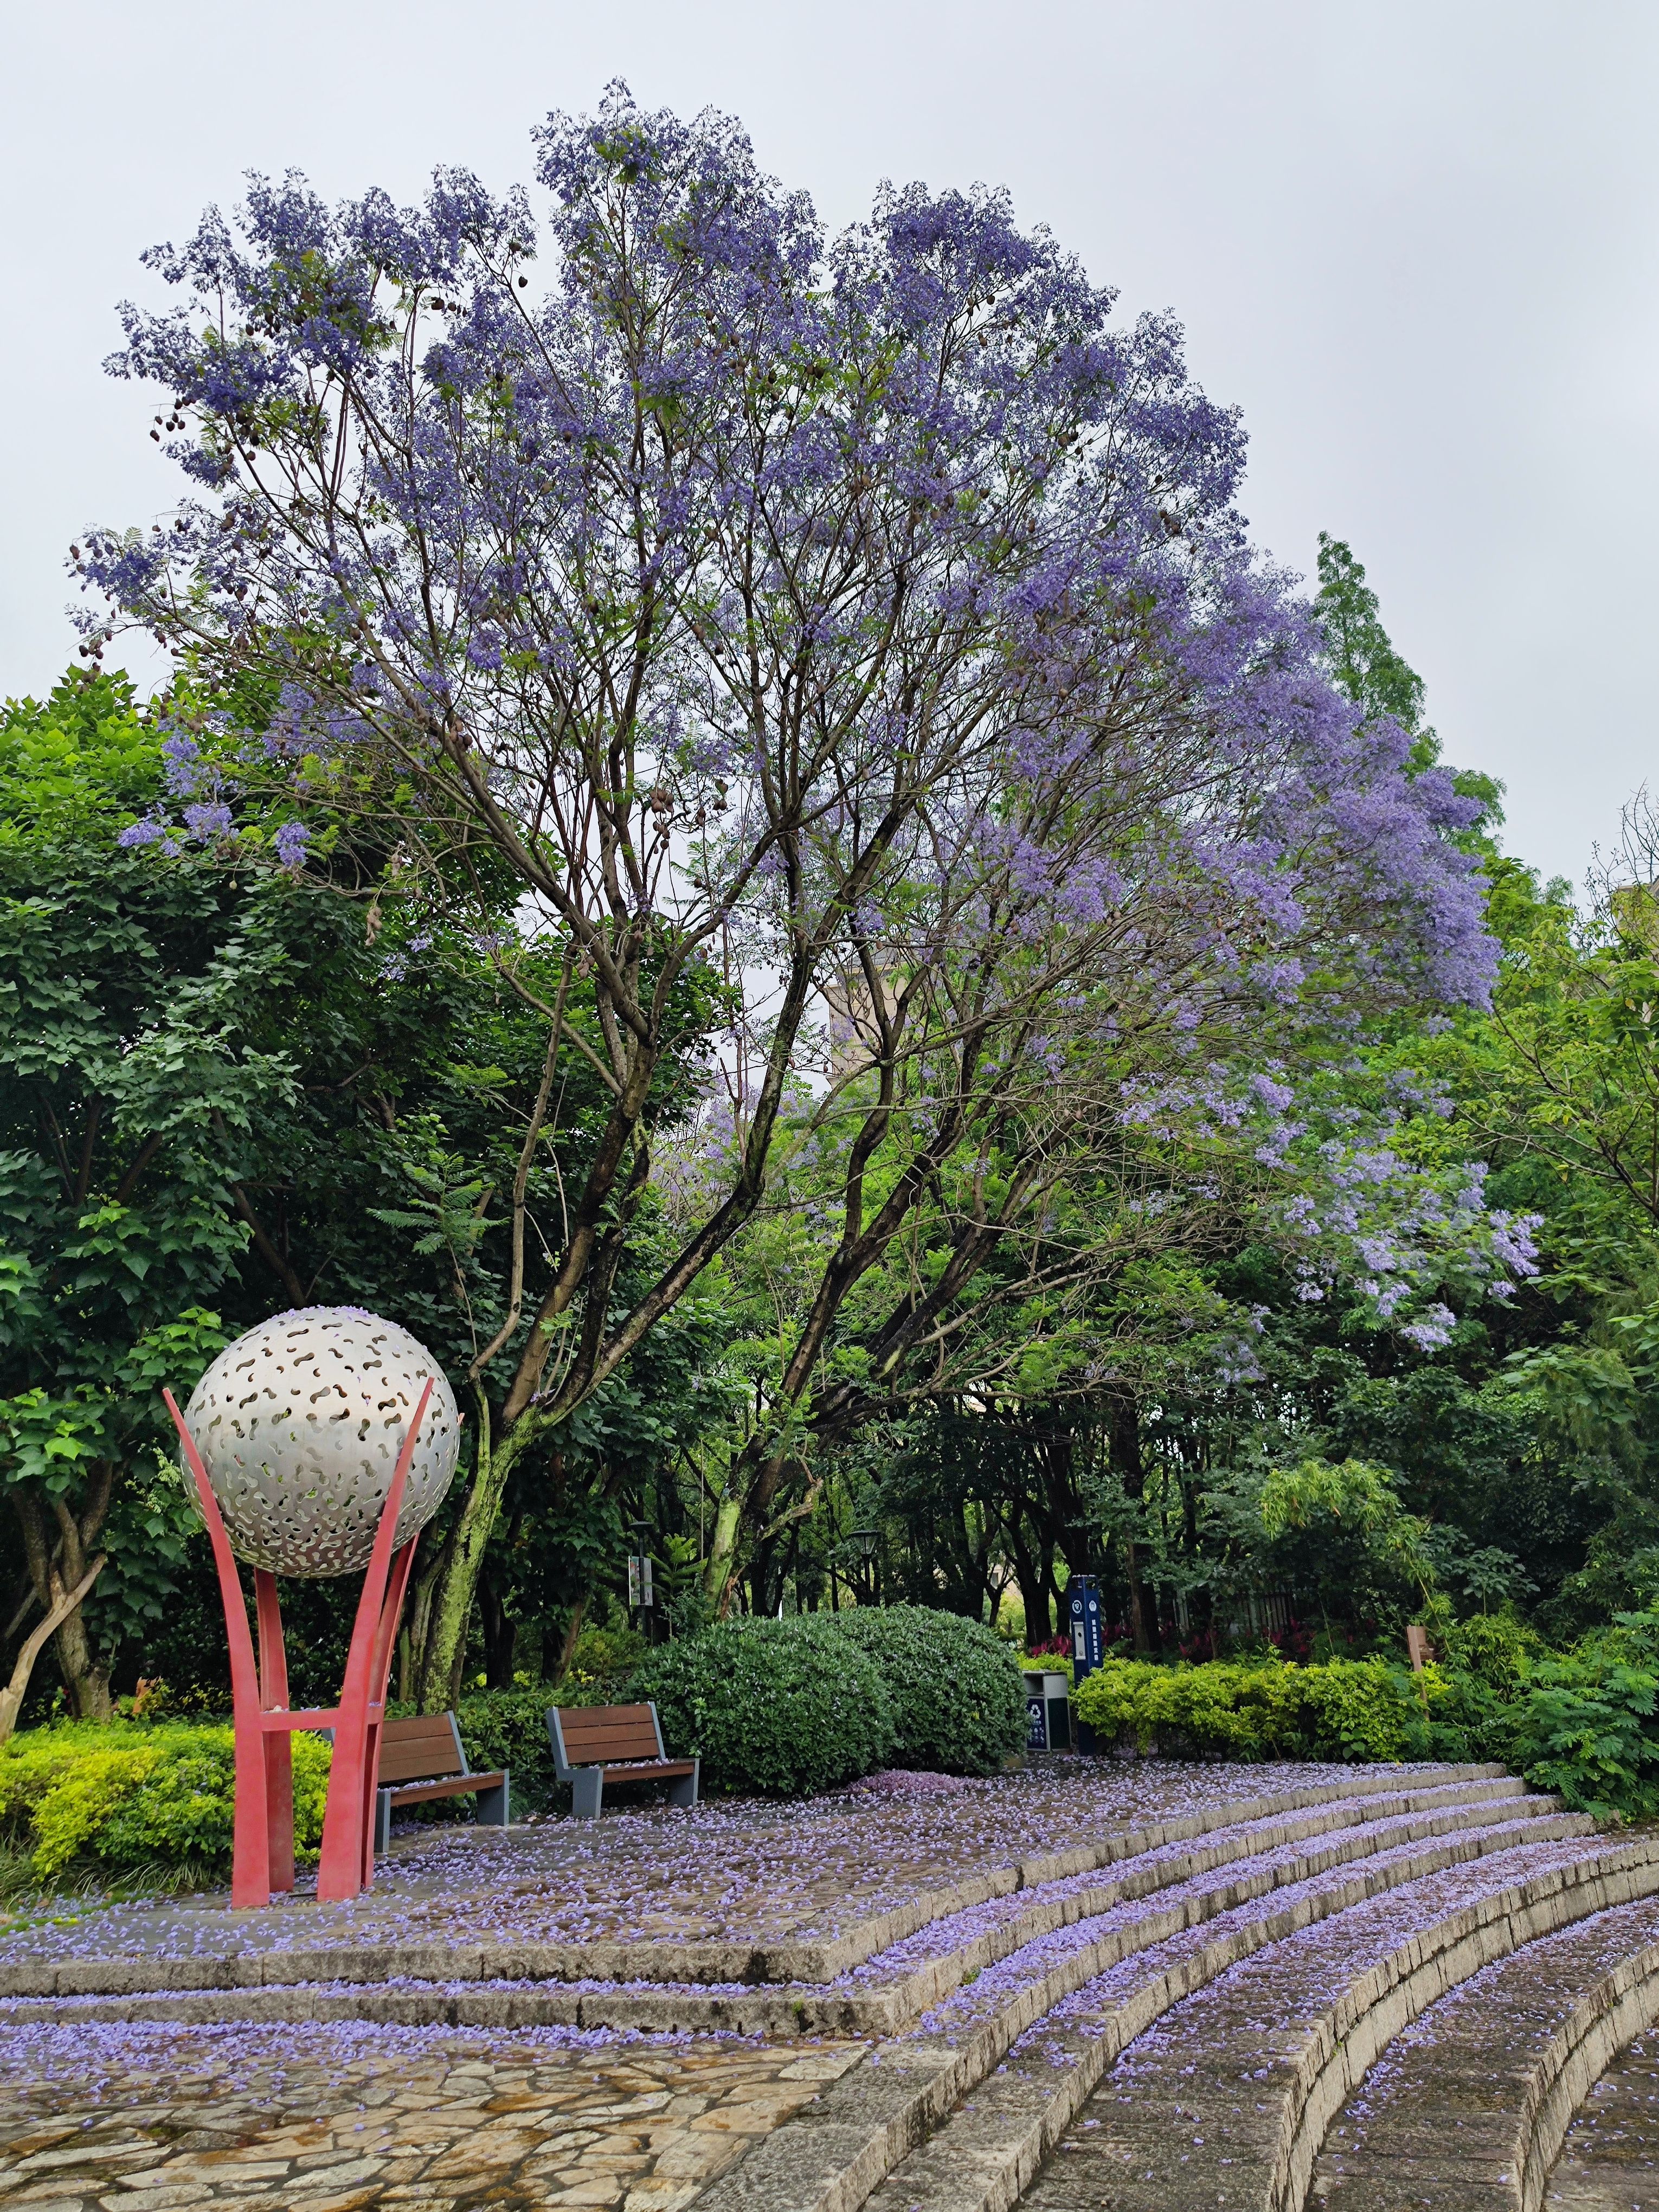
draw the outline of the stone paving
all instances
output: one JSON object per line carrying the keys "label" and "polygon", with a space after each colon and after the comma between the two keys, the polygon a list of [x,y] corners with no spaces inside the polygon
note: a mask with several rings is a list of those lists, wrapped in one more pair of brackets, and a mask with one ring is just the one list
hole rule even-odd
{"label": "stone paving", "polygon": [[[229,2203],[336,2212],[381,2205],[441,2212],[552,2205],[675,2212],[704,2193],[714,2212],[785,2212],[821,2201],[814,2159],[860,2162],[854,2206],[917,2138],[898,2136],[862,2171],[931,2063],[945,2083],[993,2029],[932,2014],[887,2041],[853,2004],[886,2002],[884,1974],[988,2002],[1041,1942],[1127,1943],[1109,1887],[1132,1850],[1124,1911],[1187,1916],[1184,1838],[1204,1837],[1197,1866],[1263,1868],[1240,1893],[1288,1910],[1301,1853],[1370,1854],[1355,1899],[1370,1893],[1390,1839],[1422,1832],[1439,1863],[1510,1844],[1509,1822],[1548,1813],[1486,1770],[1345,1769],[1304,1764],[1243,1769],[1063,1759],[982,1783],[899,1775],[817,1803],[623,1810],[593,1824],[550,1820],[501,1834],[451,1828],[404,1842],[365,1899],[335,1907],[301,1895],[263,1913],[233,1913],[222,1896],[100,1909],[94,1903],[0,1930],[0,2212],[156,2212]],[[479,1945],[477,1972],[531,1978],[475,1985],[495,2009],[424,2009],[422,1979]],[[605,1993],[596,2014],[525,2006],[585,1989]],[[854,1992],[815,2016],[798,1973]],[[653,1984],[681,1979],[703,1990],[696,2013]],[[276,1992],[289,2010],[232,2017],[239,2002]],[[1544,1820],[1526,1832],[1569,1844],[1581,1823]],[[576,1976],[623,1967],[643,1978],[582,1984]],[[724,1966],[744,2008],[721,2013]]]}
{"label": "stone paving", "polygon": [[118,2031],[9,2030],[0,2047],[0,2207],[68,2212],[172,2212],[177,2208],[222,2205],[339,2212],[379,2205],[435,2212],[561,2204],[617,2212],[674,2212],[858,2058],[857,2043],[767,2045],[708,2037],[675,2041],[543,2029],[509,2038],[357,2027],[167,2028],[128,2027]]}
{"label": "stone paving", "polygon": [[1595,2085],[1569,2133],[1545,2191],[1547,2212],[1659,2212],[1659,2037],[1650,2034],[1633,2043]]}

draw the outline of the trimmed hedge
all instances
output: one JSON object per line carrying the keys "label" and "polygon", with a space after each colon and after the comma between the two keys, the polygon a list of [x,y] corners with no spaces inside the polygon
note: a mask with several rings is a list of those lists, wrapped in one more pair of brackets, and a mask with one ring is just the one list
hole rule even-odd
{"label": "trimmed hedge", "polygon": [[747,1618],[725,1622],[653,1651],[630,1684],[629,1698],[654,1701],[670,1756],[702,1755],[703,1787],[710,1793],[805,1796],[836,1787],[890,1762],[896,1737],[893,1706],[878,1668],[829,1615],[805,1615],[780,1620]]}
{"label": "trimmed hedge", "polygon": [[1027,1723],[1024,1674],[1006,1644],[976,1620],[935,1609],[897,1605],[854,1608],[834,1615],[835,1626],[876,1664],[892,1700],[896,1733],[893,1761],[899,1767],[982,1776],[996,1773],[1026,1746]]}
{"label": "trimmed hedge", "polygon": [[1465,1748],[1450,1717],[1453,1686],[1437,1667],[1416,1674],[1380,1657],[1301,1667],[1280,1661],[1164,1666],[1147,1662],[1109,1660],[1087,1678],[1074,1697],[1075,1711],[1107,1745],[1132,1741],[1140,1751],[1243,1760],[1316,1757],[1343,1760],[1388,1760],[1459,1755]]}
{"label": "trimmed hedge", "polygon": [[553,1802],[556,1784],[552,1752],[545,1717],[550,1705],[568,1701],[549,1684],[538,1684],[504,1690],[475,1692],[463,1695],[456,1709],[460,1735],[470,1767],[481,1773],[501,1768],[509,1771],[511,1809],[515,1820],[527,1812],[544,1810]]}
{"label": "trimmed hedge", "polygon": [[[228,1874],[234,1843],[234,1737],[230,1727],[174,1723],[153,1727],[119,1722],[106,1725],[71,1723],[13,1735],[0,1749],[0,1840],[42,1885],[84,1881],[155,1886],[211,1883]],[[319,1844],[331,1748],[313,1734],[293,1738],[295,1840],[301,1857],[314,1856]]]}

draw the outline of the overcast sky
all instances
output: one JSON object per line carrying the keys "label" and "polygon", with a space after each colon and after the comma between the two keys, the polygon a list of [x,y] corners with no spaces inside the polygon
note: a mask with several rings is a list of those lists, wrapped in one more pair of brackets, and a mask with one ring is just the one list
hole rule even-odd
{"label": "overcast sky", "polygon": [[0,0],[0,175],[9,214],[0,252],[0,693],[42,692],[72,655],[63,555],[88,525],[146,523],[176,497],[176,478],[144,434],[154,396],[103,376],[121,296],[157,296],[136,260],[146,244],[188,231],[205,202],[235,203],[243,171],[299,167],[331,198],[377,182],[409,199],[438,162],[471,166],[495,188],[532,178],[528,130],[550,108],[586,109],[616,75],[647,105],[717,106],[744,118],[763,163],[838,222],[862,211],[878,179],[1007,185],[1022,221],[1047,223],[1133,312],[1171,307],[1187,327],[1192,368],[1213,397],[1242,404],[1252,441],[1245,507],[1260,544],[1307,574],[1322,526],[1348,538],[1367,567],[1396,645],[1422,673],[1448,757],[1505,780],[1511,848],[1577,881],[1632,792],[1655,774],[1659,411],[1654,374],[1659,223],[1659,8],[1655,0],[1054,0],[1041,9],[947,0],[842,0],[815,6],[511,0]]}

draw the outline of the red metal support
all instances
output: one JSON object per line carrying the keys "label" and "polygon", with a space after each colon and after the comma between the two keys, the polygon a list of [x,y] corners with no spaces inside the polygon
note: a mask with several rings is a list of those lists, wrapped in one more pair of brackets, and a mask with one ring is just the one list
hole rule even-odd
{"label": "red metal support", "polygon": [[[261,1719],[264,1751],[270,1886],[274,1893],[292,1892],[295,1878],[291,1733],[269,1731]],[[284,1643],[275,1577],[265,1569],[254,1570],[261,1714],[287,1711],[289,1694]]]}
{"label": "red metal support", "polygon": [[235,1773],[232,1904],[234,1910],[268,1905],[270,1896],[268,1794],[264,1733],[261,1725],[258,1679],[239,1572],[216,1500],[193,1441],[169,1390],[162,1394],[178,1429],[208,1528],[226,1612],[234,1705]]}
{"label": "red metal support", "polygon": [[384,1702],[374,1700],[375,1668],[391,1577],[393,1540],[417,1433],[434,1387],[429,1377],[407,1431],[383,1510],[359,1602],[341,1695],[321,1847],[317,1893],[319,1899],[332,1900],[356,1896],[372,1876],[373,1820]]}
{"label": "red metal support", "polygon": [[162,1392],[191,1469],[212,1545],[226,1615],[231,1666],[236,1769],[232,1904],[236,1910],[267,1905],[274,1890],[290,1891],[295,1884],[291,1736],[295,1730],[333,1730],[334,1744],[318,1881],[319,1900],[352,1898],[372,1884],[374,1810],[384,1707],[392,1650],[417,1539],[392,1548],[420,1424],[434,1389],[428,1379],[405,1435],[382,1512],[360,1598],[339,1704],[337,1707],[290,1711],[280,1610],[275,1577],[263,1569],[254,1570],[258,1649],[257,1662],[240,1576],[216,1496],[193,1439],[170,1391]]}

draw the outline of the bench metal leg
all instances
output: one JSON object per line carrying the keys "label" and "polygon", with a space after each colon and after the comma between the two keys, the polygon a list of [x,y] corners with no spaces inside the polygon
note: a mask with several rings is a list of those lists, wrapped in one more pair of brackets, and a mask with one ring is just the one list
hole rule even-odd
{"label": "bench metal leg", "polygon": [[700,1759],[694,1765],[691,1775],[676,1779],[667,1785],[667,1802],[679,1808],[693,1808],[697,1804],[700,1775]]}
{"label": "bench metal leg", "polygon": [[572,1775],[573,1816],[585,1818],[599,1817],[601,1808],[604,1777],[602,1768],[593,1767],[576,1770]]}
{"label": "bench metal leg", "polygon": [[376,1793],[374,1837],[374,1850],[376,1855],[383,1855],[389,1850],[392,1793],[390,1788],[379,1788]]}
{"label": "bench metal leg", "polygon": [[509,1794],[510,1775],[504,1772],[501,1784],[495,1788],[477,1792],[476,1820],[478,1825],[491,1825],[507,1827],[509,1824]]}

